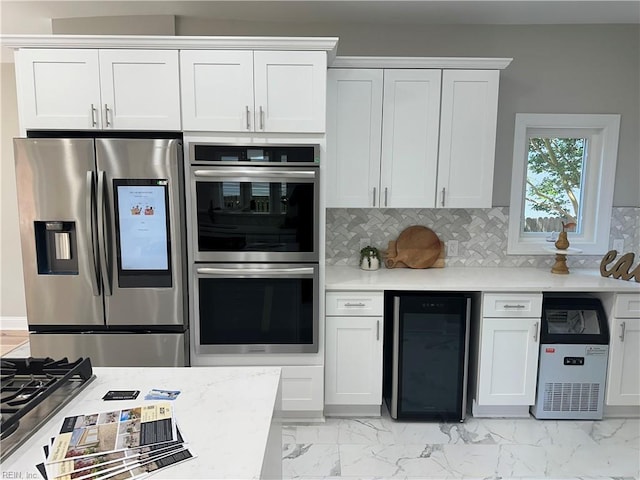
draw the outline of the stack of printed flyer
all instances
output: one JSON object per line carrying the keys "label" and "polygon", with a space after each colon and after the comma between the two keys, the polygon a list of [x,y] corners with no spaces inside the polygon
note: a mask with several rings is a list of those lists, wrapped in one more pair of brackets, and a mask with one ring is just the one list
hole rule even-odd
{"label": "stack of printed flyer", "polygon": [[66,417],[63,421],[57,436],[52,439],[51,444],[44,447],[46,460],[36,467],[47,480],[100,480],[140,479],[194,457],[176,425],[171,402],[159,402],[126,409]]}

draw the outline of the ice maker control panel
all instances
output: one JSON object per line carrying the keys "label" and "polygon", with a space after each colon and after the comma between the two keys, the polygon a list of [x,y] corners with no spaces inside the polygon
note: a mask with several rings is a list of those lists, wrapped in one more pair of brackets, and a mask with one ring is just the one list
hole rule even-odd
{"label": "ice maker control panel", "polygon": [[584,357],[564,357],[564,365],[573,366],[583,366],[584,364]]}

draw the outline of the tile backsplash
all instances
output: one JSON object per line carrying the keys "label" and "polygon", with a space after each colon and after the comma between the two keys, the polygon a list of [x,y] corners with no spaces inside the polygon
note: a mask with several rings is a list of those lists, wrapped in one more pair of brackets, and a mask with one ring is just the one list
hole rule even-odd
{"label": "tile backsplash", "polygon": [[[554,263],[553,255],[506,255],[509,207],[496,207],[487,209],[326,209],[326,265],[357,265],[361,239],[368,239],[370,245],[386,250],[389,240],[395,240],[404,229],[412,225],[423,225],[433,230],[443,242],[458,240],[458,257],[446,257],[446,266],[469,267],[516,267],[520,266],[549,267]],[[610,248],[614,239],[624,238],[625,252],[633,251],[640,256],[640,207],[614,207],[612,213]],[[585,268],[599,268],[602,256],[568,256],[568,267]]]}

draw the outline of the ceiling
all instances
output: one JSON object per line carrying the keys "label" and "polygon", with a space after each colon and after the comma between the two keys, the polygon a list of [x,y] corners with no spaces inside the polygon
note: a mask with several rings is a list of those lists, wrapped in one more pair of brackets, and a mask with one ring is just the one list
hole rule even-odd
{"label": "ceiling", "polygon": [[90,0],[61,1],[53,0],[30,1],[26,0],[12,1],[0,0],[0,34],[51,34],[51,18],[63,18],[138,15],[170,15],[228,20],[272,22],[319,22],[409,24],[580,24],[625,23],[640,24],[640,1],[550,0],[501,0],[495,1],[469,0],[359,1],[245,1],[241,0],[229,1],[164,1],[146,0],[142,1]]}

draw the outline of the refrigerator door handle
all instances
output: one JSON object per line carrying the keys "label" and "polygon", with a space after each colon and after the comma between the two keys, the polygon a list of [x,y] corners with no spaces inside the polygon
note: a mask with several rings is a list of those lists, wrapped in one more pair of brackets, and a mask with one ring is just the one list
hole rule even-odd
{"label": "refrigerator door handle", "polygon": [[98,249],[100,260],[100,270],[102,278],[104,295],[108,296],[112,296],[112,289],[110,279],[110,271],[108,261],[108,256],[109,252],[106,235],[107,226],[106,210],[107,206],[106,201],[106,174],[103,170],[98,172],[97,214],[98,222]]}
{"label": "refrigerator door handle", "polygon": [[88,253],[88,262],[90,269],[90,274],[93,293],[94,297],[100,295],[100,286],[98,274],[98,254],[96,242],[96,227],[95,229],[96,215],[95,208],[96,202],[95,198],[96,194],[95,190],[94,171],[87,171],[86,182],[86,230],[87,240],[89,244]]}

